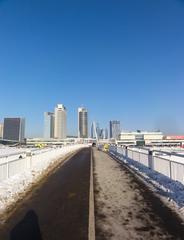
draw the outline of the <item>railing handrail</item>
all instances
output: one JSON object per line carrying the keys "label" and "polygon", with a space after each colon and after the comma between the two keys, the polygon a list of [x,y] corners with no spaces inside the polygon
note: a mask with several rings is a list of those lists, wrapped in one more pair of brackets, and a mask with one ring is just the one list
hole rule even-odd
{"label": "railing handrail", "polygon": [[[176,159],[175,160],[162,157],[163,156],[153,155],[154,158],[158,158],[162,160],[168,161],[174,163],[181,164],[183,167],[184,163],[183,161],[183,163],[180,161]],[[184,160],[184,159],[183,158],[183,160]]]}
{"label": "railing handrail", "polygon": [[[121,155],[122,155],[124,159],[129,160],[129,159],[139,163],[146,166],[147,167],[168,177],[173,180],[181,182],[183,185],[184,183],[184,159],[180,154],[171,154],[173,153],[168,154],[168,152],[160,151],[149,151],[147,154],[140,151],[139,152],[132,149],[126,148],[126,152],[125,154],[117,153]],[[144,161],[140,161],[142,153],[143,154],[148,156],[147,160],[148,160],[147,164],[146,165]],[[136,159],[131,153],[133,153],[134,152],[138,152],[139,154],[139,160]],[[164,153],[166,153],[166,155],[156,155],[155,152]],[[179,155],[180,158],[178,159],[175,157],[179,157],[177,156]],[[128,152],[130,152],[130,155],[128,157]],[[121,148],[122,150],[122,147],[119,147],[116,149]],[[173,155],[175,158],[173,159],[172,160]],[[171,156],[170,158],[167,156]],[[183,161],[180,160],[183,159]]]}
{"label": "railing handrail", "polygon": [[156,150],[152,150],[152,152],[156,152],[165,154],[169,156],[175,156],[179,157],[184,158],[184,154],[180,154],[172,152],[162,151]]}
{"label": "railing handrail", "polygon": [[21,158],[17,158],[10,161],[8,161],[1,163],[0,162],[0,166],[4,165],[18,161],[25,159],[26,158],[23,158],[19,159]]}
{"label": "railing handrail", "polygon": [[16,155],[26,154],[26,151],[21,151],[23,152],[16,152],[8,154],[0,155],[0,158],[5,158]]}
{"label": "railing handrail", "polygon": [[[179,154],[175,153],[171,153],[163,151],[155,150],[151,150],[153,154],[153,157],[156,157],[160,159],[166,160],[170,162],[177,163],[183,165],[184,165],[184,162],[182,164],[181,160],[183,157],[183,162],[184,160],[184,155]],[[157,153],[166,154],[166,156],[174,156],[179,157],[181,158],[180,160],[174,159],[169,159],[165,157],[164,159],[164,156],[154,155],[154,153]],[[134,150],[136,149],[132,149],[128,147],[127,150],[133,152],[137,152],[144,155],[149,155],[149,153],[145,153],[140,151],[136,151],[139,149]],[[117,148],[121,148],[123,147],[119,147]]]}

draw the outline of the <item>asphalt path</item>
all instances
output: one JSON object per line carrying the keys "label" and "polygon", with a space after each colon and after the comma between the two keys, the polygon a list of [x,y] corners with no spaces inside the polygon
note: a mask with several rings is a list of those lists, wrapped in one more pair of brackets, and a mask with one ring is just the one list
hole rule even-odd
{"label": "asphalt path", "polygon": [[95,199],[96,238],[96,240],[145,240],[143,239],[152,240],[184,240],[184,228],[183,221],[167,206],[160,199],[158,195],[156,195],[140,177],[136,175],[134,171],[121,161],[118,160],[101,151],[93,150],[94,160],[94,167]]}
{"label": "asphalt path", "polygon": [[59,167],[35,189],[30,193],[26,200],[23,200],[4,225],[0,226],[0,240],[69,240],[88,239],[88,227],[89,205],[90,166],[91,150],[90,148],[84,148]]}

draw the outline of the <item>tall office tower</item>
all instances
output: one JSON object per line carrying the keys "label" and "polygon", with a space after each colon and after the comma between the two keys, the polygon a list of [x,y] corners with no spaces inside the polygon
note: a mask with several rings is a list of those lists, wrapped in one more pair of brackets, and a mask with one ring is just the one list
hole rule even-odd
{"label": "tall office tower", "polygon": [[54,113],[50,112],[44,112],[44,138],[47,139],[54,138]]}
{"label": "tall office tower", "polygon": [[25,136],[25,119],[23,118],[4,118],[3,136],[3,139],[6,140],[11,140],[20,142],[24,142]]}
{"label": "tall office tower", "polygon": [[88,138],[88,112],[86,108],[80,107],[82,108],[78,108],[78,137],[81,138]]}
{"label": "tall office tower", "polygon": [[114,120],[112,121],[110,121],[109,124],[109,138],[111,138],[118,139],[121,132],[120,121]]}
{"label": "tall office tower", "polygon": [[0,139],[3,138],[3,125],[4,124],[0,123]]}
{"label": "tall office tower", "polygon": [[67,112],[66,107],[62,104],[58,104],[55,108],[54,129],[54,138],[61,139],[65,139],[67,136]]}

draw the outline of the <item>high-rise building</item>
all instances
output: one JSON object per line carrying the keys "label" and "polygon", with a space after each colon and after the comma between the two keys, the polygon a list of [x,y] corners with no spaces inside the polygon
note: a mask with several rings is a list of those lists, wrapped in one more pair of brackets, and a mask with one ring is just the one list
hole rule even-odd
{"label": "high-rise building", "polygon": [[118,139],[121,132],[121,130],[120,121],[114,120],[112,121],[110,121],[109,124],[109,138]]}
{"label": "high-rise building", "polygon": [[4,124],[0,123],[0,139],[3,138],[3,125]]}
{"label": "high-rise building", "polygon": [[67,136],[67,112],[66,108],[63,104],[59,104],[55,107],[54,128],[54,137],[58,139],[65,139]]}
{"label": "high-rise building", "polygon": [[81,138],[87,138],[88,136],[88,112],[86,108],[80,107],[82,108],[78,108],[78,137]]}
{"label": "high-rise building", "polygon": [[44,112],[44,138],[47,139],[54,138],[54,113],[50,112]]}
{"label": "high-rise building", "polygon": [[24,142],[25,138],[25,119],[23,118],[4,118],[3,136],[4,141],[5,140],[9,140],[21,142]]}

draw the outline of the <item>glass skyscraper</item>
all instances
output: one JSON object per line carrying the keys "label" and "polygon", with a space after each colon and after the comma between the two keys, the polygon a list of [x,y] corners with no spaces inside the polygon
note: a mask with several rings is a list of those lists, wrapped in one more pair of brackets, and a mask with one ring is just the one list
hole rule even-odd
{"label": "glass skyscraper", "polygon": [[54,113],[50,112],[45,112],[44,115],[44,138],[47,139],[54,138]]}
{"label": "glass skyscraper", "polygon": [[114,120],[112,121],[110,121],[109,124],[109,138],[118,139],[121,132],[121,130],[120,121]]}
{"label": "glass skyscraper", "polygon": [[88,112],[86,108],[80,107],[82,108],[78,108],[78,137],[81,138],[88,138]]}
{"label": "glass skyscraper", "polygon": [[14,141],[21,142],[23,143],[25,139],[25,119],[23,118],[4,118],[3,131],[3,139],[6,140],[10,140]]}

